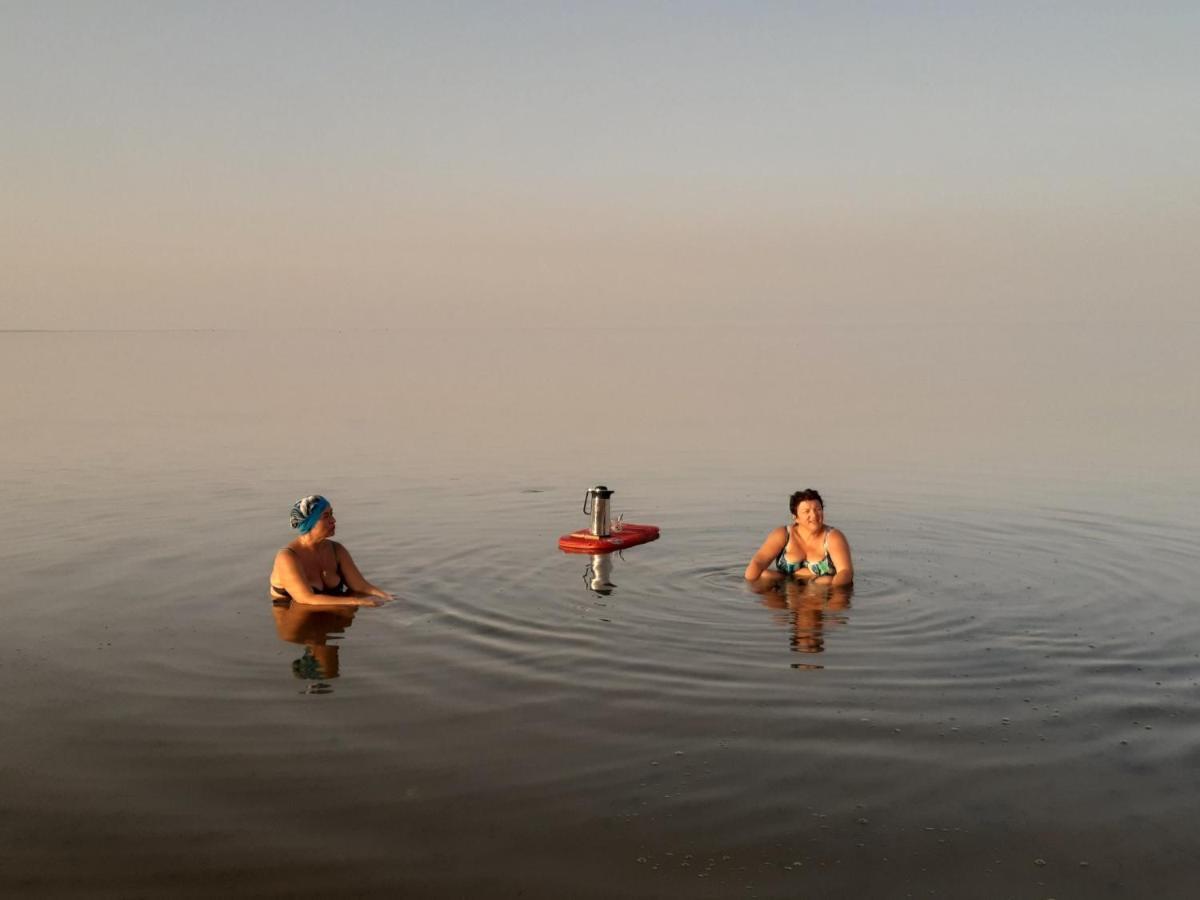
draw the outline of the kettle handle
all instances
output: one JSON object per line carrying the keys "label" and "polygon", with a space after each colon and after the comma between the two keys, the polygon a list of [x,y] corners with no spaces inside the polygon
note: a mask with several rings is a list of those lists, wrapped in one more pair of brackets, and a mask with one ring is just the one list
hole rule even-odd
{"label": "kettle handle", "polygon": [[586,514],[591,514],[591,510],[588,509],[589,502],[592,498],[592,491],[585,491],[585,494],[582,511]]}

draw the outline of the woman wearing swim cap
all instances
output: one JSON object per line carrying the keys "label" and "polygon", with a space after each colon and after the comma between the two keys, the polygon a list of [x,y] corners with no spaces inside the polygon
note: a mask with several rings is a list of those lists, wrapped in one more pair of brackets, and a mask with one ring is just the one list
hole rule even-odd
{"label": "woman wearing swim cap", "polygon": [[270,578],[270,593],[274,601],[316,605],[377,606],[394,597],[365,579],[345,547],[331,539],[337,527],[329,500],[319,495],[310,495],[293,504],[290,516],[291,527],[297,531],[297,537],[277,553]]}
{"label": "woman wearing swim cap", "polygon": [[[842,532],[824,523],[822,498],[816,490],[806,489],[792,494],[788,502],[794,521],[772,530],[746,568],[744,577],[749,581],[790,576],[815,583],[849,586],[853,581],[853,565],[849,544]],[[770,571],[773,562],[777,573]]]}

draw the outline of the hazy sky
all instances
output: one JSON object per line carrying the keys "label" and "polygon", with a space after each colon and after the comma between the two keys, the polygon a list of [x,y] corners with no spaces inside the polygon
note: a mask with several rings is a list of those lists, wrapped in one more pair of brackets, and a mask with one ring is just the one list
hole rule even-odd
{"label": "hazy sky", "polygon": [[401,327],[417,324],[578,324],[607,316],[647,324],[805,321],[1086,320],[1195,322],[1200,240],[1200,4],[1190,3],[616,2],[589,3],[0,2],[0,328],[253,327]]}

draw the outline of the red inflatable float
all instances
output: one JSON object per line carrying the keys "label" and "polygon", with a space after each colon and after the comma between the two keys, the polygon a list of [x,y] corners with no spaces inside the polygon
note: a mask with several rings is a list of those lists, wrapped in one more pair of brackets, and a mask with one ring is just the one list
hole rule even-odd
{"label": "red inflatable float", "polygon": [[560,550],[570,553],[605,553],[619,550],[659,539],[660,531],[657,526],[626,523],[621,523],[620,530],[605,536],[598,536],[588,529],[584,529],[561,536],[558,542]]}

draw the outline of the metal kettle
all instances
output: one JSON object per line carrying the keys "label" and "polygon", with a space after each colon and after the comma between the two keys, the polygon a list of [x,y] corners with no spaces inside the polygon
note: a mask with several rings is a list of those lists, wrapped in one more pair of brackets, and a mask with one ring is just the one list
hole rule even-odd
{"label": "metal kettle", "polygon": [[601,484],[590,489],[586,492],[583,506],[583,513],[591,515],[590,531],[594,535],[600,537],[608,537],[611,533],[611,527],[609,511],[609,500],[614,492]]}

